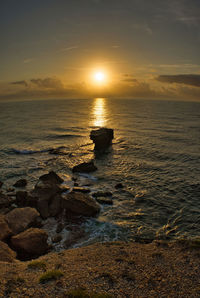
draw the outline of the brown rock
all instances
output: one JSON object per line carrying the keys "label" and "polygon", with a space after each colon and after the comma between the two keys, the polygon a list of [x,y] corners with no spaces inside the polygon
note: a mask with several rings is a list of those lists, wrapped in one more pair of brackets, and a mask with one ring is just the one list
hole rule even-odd
{"label": "brown rock", "polygon": [[16,194],[16,203],[19,207],[23,207],[27,206],[27,201],[28,193],[25,191],[17,191]]}
{"label": "brown rock", "polygon": [[10,197],[1,192],[0,193],[0,208],[5,208],[10,206],[13,202],[13,198]]}
{"label": "brown rock", "polygon": [[8,226],[7,222],[5,220],[5,216],[0,215],[0,241],[5,239],[9,237],[12,233],[9,227]]}
{"label": "brown rock", "polygon": [[89,161],[91,162],[87,162],[87,163],[85,162],[73,167],[72,171],[73,173],[77,172],[82,173],[87,173],[92,172],[97,170],[97,167],[95,166],[93,161]]}
{"label": "brown rock", "polygon": [[32,257],[39,256],[47,252],[48,247],[47,240],[48,236],[46,232],[43,230],[36,228],[31,228],[11,238],[11,242],[13,246],[19,253],[19,254],[24,253]]}
{"label": "brown rock", "polygon": [[23,208],[16,208],[11,211],[5,215],[5,219],[7,222],[9,227],[12,231],[13,234],[17,234],[23,231],[33,225],[35,225],[34,224],[39,216],[39,214],[36,209],[30,207],[27,207]]}
{"label": "brown rock", "polygon": [[17,187],[25,187],[27,184],[27,180],[25,179],[21,179],[19,180],[12,186]]}
{"label": "brown rock", "polygon": [[83,187],[79,187],[75,186],[73,189],[73,191],[77,192],[88,193],[90,192],[90,189],[88,188]]}
{"label": "brown rock", "polygon": [[46,183],[46,182],[56,184],[61,184],[64,180],[60,177],[53,171],[51,171],[47,174],[42,175],[39,179]]}
{"label": "brown rock", "polygon": [[114,139],[114,134],[113,129],[105,128],[99,128],[101,129],[93,130],[92,130],[90,134],[90,138],[95,144],[95,150],[104,150],[110,146],[112,142],[113,137]]}
{"label": "brown rock", "polygon": [[61,241],[62,240],[62,236],[61,235],[57,235],[53,237],[52,240],[53,243],[57,243]]}
{"label": "brown rock", "polygon": [[95,193],[93,193],[93,195],[95,198],[100,197],[107,197],[112,196],[112,193],[108,191],[99,191]]}
{"label": "brown rock", "polygon": [[11,250],[7,244],[1,241],[0,242],[0,261],[3,262],[12,262],[14,261],[16,257],[16,253],[12,250]]}
{"label": "brown rock", "polygon": [[2,187],[3,183],[4,182],[0,181],[0,189]]}
{"label": "brown rock", "polygon": [[100,210],[100,205],[91,197],[89,195],[77,192],[71,192],[63,196],[63,198],[62,203],[64,208],[76,214],[86,216],[93,216],[97,214]]}
{"label": "brown rock", "polygon": [[113,200],[111,198],[107,197],[98,197],[100,198],[96,198],[96,201],[101,204],[113,205],[111,204],[113,204]]}
{"label": "brown rock", "polygon": [[60,214],[62,210],[61,203],[62,199],[60,195],[58,193],[52,200],[49,206],[49,210],[50,216],[54,217],[59,214]]}

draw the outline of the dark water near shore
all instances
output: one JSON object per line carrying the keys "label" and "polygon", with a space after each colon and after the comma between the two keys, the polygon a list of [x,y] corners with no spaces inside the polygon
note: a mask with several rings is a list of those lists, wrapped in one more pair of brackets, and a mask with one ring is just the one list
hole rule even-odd
{"label": "dark water near shore", "polygon": [[[200,103],[192,102],[137,100],[94,99],[92,100],[53,100],[10,102],[0,102],[0,180],[5,182],[5,187],[10,187],[18,178],[27,178],[30,189],[40,175],[50,170],[54,170],[63,176],[67,184],[72,185],[70,168],[76,164],[95,158],[93,151],[93,145],[89,138],[89,131],[95,127],[104,126],[113,128],[115,132],[115,137],[113,146],[109,153],[95,159],[98,169],[92,176],[79,178],[79,184],[91,183],[91,190],[110,190],[113,194],[113,206],[104,206],[98,218],[86,221],[83,225],[89,236],[84,239],[85,243],[92,241],[103,241],[121,239],[146,238],[151,239],[158,238],[171,239],[183,237],[191,238],[200,236]],[[49,154],[48,149],[61,147],[59,155]],[[123,182],[124,190],[116,190],[114,186],[117,182]],[[48,223],[53,231],[54,227],[53,221]]]}

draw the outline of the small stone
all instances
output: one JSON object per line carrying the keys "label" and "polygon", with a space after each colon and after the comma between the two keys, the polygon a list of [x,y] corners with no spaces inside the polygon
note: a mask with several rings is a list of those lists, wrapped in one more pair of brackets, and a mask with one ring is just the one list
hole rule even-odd
{"label": "small stone", "polygon": [[92,172],[97,170],[97,167],[95,166],[93,161],[89,161],[91,162],[87,162],[87,163],[85,162],[73,167],[72,172],[75,173],[75,172],[82,173],[87,173]]}
{"label": "small stone", "polygon": [[120,189],[124,187],[122,183],[117,183],[115,186],[116,189]]}
{"label": "small stone", "polygon": [[27,180],[25,179],[21,179],[19,180],[12,186],[17,187],[25,187],[27,184]]}

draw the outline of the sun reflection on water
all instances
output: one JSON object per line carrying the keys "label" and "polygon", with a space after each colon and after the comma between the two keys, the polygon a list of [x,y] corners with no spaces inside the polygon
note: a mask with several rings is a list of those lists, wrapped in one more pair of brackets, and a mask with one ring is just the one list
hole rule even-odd
{"label": "sun reflection on water", "polygon": [[95,126],[100,127],[105,126],[106,122],[107,122],[106,117],[106,111],[105,102],[105,98],[96,98],[95,97],[92,111],[93,117],[93,126]]}

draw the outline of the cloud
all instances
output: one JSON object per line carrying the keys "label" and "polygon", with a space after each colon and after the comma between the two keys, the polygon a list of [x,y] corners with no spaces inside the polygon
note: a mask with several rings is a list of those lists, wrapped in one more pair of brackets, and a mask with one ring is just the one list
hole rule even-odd
{"label": "cloud", "polygon": [[78,46],[69,46],[71,47],[66,47],[60,50],[60,52],[71,51],[71,50],[79,48]]}
{"label": "cloud", "polygon": [[23,80],[19,81],[15,81],[10,83],[10,84],[15,85],[19,85],[27,87],[28,85],[27,81],[26,80]]}
{"label": "cloud", "polygon": [[161,75],[156,78],[157,81],[167,83],[173,83],[189,85],[191,86],[200,87],[200,75],[196,74],[180,74],[178,75]]}
{"label": "cloud", "polygon": [[31,79],[30,82],[40,88],[49,89],[63,89],[63,85],[62,81],[56,78],[52,78],[48,77],[49,78],[40,79],[42,78],[35,79]]}

